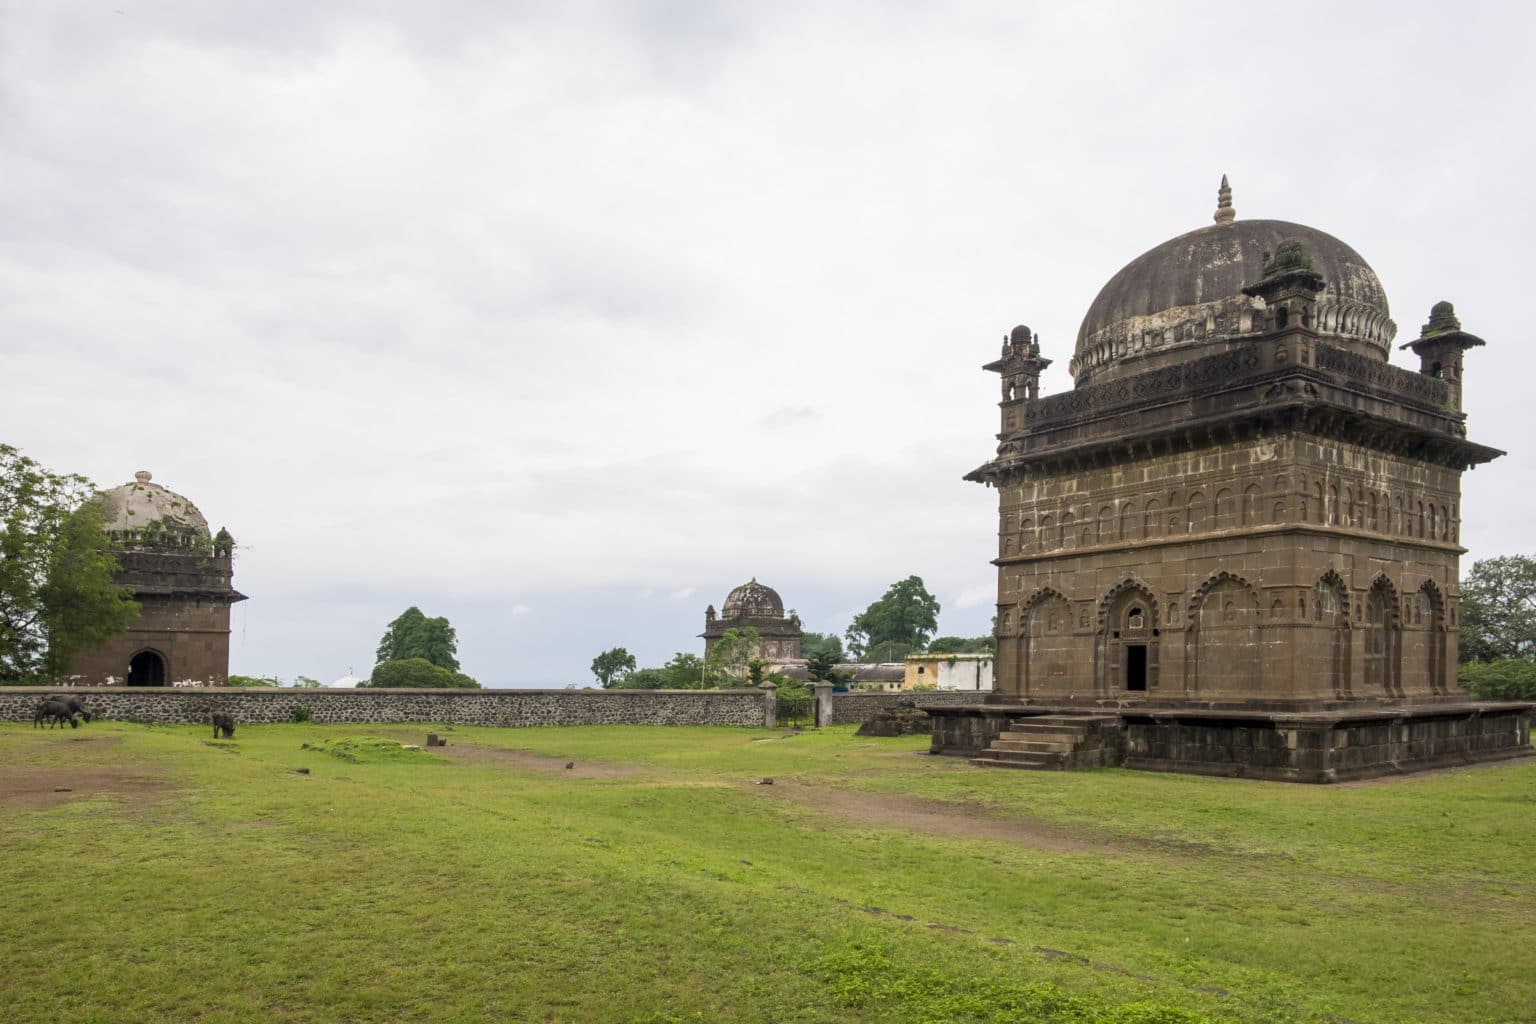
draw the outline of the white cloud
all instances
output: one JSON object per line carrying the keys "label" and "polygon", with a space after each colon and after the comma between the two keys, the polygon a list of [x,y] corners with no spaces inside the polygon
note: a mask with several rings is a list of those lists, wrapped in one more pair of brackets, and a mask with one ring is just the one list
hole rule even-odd
{"label": "white cloud", "polygon": [[[38,0],[0,15],[0,366],[10,442],[50,465],[116,484],[145,467],[238,536],[252,637],[237,646],[237,670],[334,675],[365,657],[386,622],[425,594],[486,609],[484,632],[460,627],[465,658],[522,666],[560,613],[585,622],[583,603],[548,604],[551,592],[669,596],[667,611],[624,605],[653,623],[663,653],[696,645],[690,586],[712,601],[749,575],[795,582],[785,601],[801,609],[860,607],[914,571],[985,627],[995,496],[959,478],[991,454],[996,380],[978,369],[1014,322],[1037,329],[1061,390],[1078,320],[1101,284],[1139,251],[1207,222],[1220,173],[1231,174],[1239,214],[1306,221],[1345,238],[1376,265],[1408,337],[1436,299],[1452,298],[1468,329],[1491,342],[1469,358],[1466,391],[1473,439],[1511,448],[1524,433],[1524,297],[1510,280],[1533,232],[1531,204],[1487,199],[1525,194],[1532,142],[1519,125],[1536,76],[1521,49],[1536,15],[1411,5],[1382,10],[1304,4],[1289,16],[1327,20],[1330,45],[1286,50],[1288,109],[1322,111],[1300,133],[1231,71],[1169,55],[1237,52],[1272,34],[1266,12],[1193,5],[725,5],[574,4],[549,13],[483,3],[322,5],[271,18],[269,5],[230,1],[103,13],[95,3]],[[1536,468],[1523,450],[1466,478],[1465,540],[1477,557],[1527,549],[1508,488]],[[1432,48],[1439,74],[1403,71]],[[560,653],[578,678],[592,652]]]}

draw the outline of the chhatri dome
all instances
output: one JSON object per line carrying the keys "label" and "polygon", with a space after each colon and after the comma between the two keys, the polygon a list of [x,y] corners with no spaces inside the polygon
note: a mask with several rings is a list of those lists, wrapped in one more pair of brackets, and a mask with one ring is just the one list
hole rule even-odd
{"label": "chhatri dome", "polygon": [[190,500],[152,481],[152,473],[141,470],[135,474],[135,481],[101,493],[99,500],[106,511],[105,531],[117,546],[194,546],[211,541],[207,520]]}
{"label": "chhatri dome", "polygon": [[1105,381],[1189,357],[1264,332],[1264,300],[1245,293],[1265,277],[1265,262],[1289,243],[1299,243],[1324,286],[1316,299],[1314,329],[1330,343],[1386,362],[1396,330],[1382,285],[1370,265],[1349,245],[1316,228],[1281,220],[1237,220],[1227,179],[1223,175],[1213,224],[1170,239],[1131,261],[1104,285],[1082,321],[1070,367],[1077,385]]}
{"label": "chhatri dome", "polygon": [[734,588],[727,596],[724,602],[722,616],[727,620],[763,616],[782,617],[784,613],[783,603],[779,595],[774,589],[758,582],[754,577],[747,583]]}

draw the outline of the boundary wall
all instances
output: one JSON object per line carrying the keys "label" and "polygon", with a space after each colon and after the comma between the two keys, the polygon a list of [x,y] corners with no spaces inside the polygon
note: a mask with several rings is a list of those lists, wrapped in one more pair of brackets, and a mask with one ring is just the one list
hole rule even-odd
{"label": "boundary wall", "polygon": [[[552,725],[719,725],[772,728],[776,723],[776,693],[771,689],[737,689],[714,691],[672,690],[393,689],[198,688],[116,687],[0,687],[0,721],[30,722],[39,702],[51,694],[78,696],[97,718],[171,724],[204,722],[212,711],[230,712],[239,724],[291,722],[295,707],[304,707],[316,723],[432,723],[518,727]],[[815,688],[819,725],[863,724],[881,710],[910,702],[920,707],[974,705],[987,695],[969,691],[948,691],[833,694],[826,684]]]}
{"label": "boundary wall", "polygon": [[166,724],[204,722],[212,711],[230,712],[239,724],[291,722],[295,707],[304,707],[316,723],[433,723],[511,727],[553,725],[714,725],[768,727],[775,725],[774,692],[746,689],[712,691],[439,689],[141,688],[115,687],[0,687],[0,721],[31,722],[37,706],[45,696],[56,694],[78,697],[95,717],[110,720],[133,720]]}

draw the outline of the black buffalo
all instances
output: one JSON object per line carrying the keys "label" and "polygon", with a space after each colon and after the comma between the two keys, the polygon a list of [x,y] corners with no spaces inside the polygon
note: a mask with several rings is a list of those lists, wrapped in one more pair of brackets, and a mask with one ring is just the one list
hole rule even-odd
{"label": "black buffalo", "polygon": [[78,716],[65,702],[51,699],[47,699],[39,703],[34,716],[34,728],[41,727],[45,721],[49,723],[49,727],[58,726],[62,727],[63,723],[67,721],[72,728],[78,728],[79,724]]}
{"label": "black buffalo", "polygon": [[235,721],[233,715],[226,712],[212,712],[210,716],[214,731],[214,738],[218,738],[221,732],[226,739],[232,738],[235,730]]}
{"label": "black buffalo", "polygon": [[65,704],[69,709],[72,715],[78,715],[88,722],[92,721],[93,715],[84,705],[82,699],[76,696],[66,695],[50,695],[47,700]]}

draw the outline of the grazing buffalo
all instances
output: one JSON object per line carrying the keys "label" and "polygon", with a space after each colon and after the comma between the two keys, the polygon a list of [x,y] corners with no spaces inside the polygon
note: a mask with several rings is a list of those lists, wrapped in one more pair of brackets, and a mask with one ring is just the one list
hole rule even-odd
{"label": "grazing buffalo", "polygon": [[55,725],[62,727],[67,720],[72,728],[79,728],[79,719],[66,702],[46,699],[39,704],[34,714],[34,728],[40,727],[46,720],[51,728]]}
{"label": "grazing buffalo", "polygon": [[233,715],[226,712],[212,712],[210,716],[214,731],[214,738],[218,738],[221,732],[226,739],[232,738],[235,728],[235,721]]}
{"label": "grazing buffalo", "polygon": [[65,704],[69,709],[72,715],[78,715],[88,722],[92,720],[93,714],[85,707],[81,698],[69,695],[50,695],[47,700]]}

